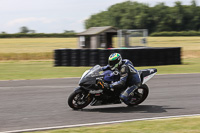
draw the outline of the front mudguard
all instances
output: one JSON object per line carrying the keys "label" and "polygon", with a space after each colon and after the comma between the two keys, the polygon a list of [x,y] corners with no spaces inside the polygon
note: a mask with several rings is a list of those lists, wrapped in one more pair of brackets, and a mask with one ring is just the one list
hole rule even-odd
{"label": "front mudguard", "polygon": [[76,88],[73,90],[77,93],[81,91],[87,91],[82,87],[80,86]]}
{"label": "front mudguard", "polygon": [[80,92],[78,91],[82,90],[80,86],[74,89],[75,92]]}
{"label": "front mudguard", "polygon": [[[81,92],[82,91],[87,92],[85,93],[89,93],[89,91],[80,86],[76,88],[75,88],[74,92],[77,93]],[[91,97],[94,97],[91,95],[90,93]]]}
{"label": "front mudguard", "polygon": [[93,99],[91,95],[86,90],[81,88],[82,87],[78,87],[69,95],[68,100],[68,104],[71,108],[75,110],[80,109],[81,109],[87,106],[91,103]]}

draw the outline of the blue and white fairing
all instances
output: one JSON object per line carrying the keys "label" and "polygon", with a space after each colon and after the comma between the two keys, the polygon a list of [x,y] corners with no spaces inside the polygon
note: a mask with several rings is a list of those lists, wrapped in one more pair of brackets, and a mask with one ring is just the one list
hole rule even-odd
{"label": "blue and white fairing", "polygon": [[[119,81],[120,77],[120,76],[119,72],[115,71],[114,72],[110,70],[102,71],[102,67],[99,65],[97,65],[95,66],[89,70],[85,71],[82,76],[79,82],[80,87],[81,86],[86,85],[93,85],[97,83],[95,82],[99,79],[103,79],[104,81],[105,82],[110,83],[114,82]],[[147,69],[139,70],[138,72],[140,76],[141,79],[141,83],[144,84],[149,80],[156,74],[157,70],[158,69],[152,68],[151,69]]]}
{"label": "blue and white fairing", "polygon": [[147,69],[139,70],[138,72],[140,76],[142,84],[144,84],[149,80],[157,73],[157,69],[153,68],[149,69]]}
{"label": "blue and white fairing", "polygon": [[109,83],[113,82],[118,81],[120,77],[119,72],[116,71],[114,72],[110,70],[102,71],[102,67],[99,65],[97,65],[95,66],[89,70],[85,71],[82,76],[79,82],[80,87],[81,86],[83,85],[96,84],[96,81],[99,79],[103,79],[103,81]]}
{"label": "blue and white fairing", "polygon": [[114,82],[119,81],[120,77],[120,76],[118,71],[114,71],[114,72],[110,70],[107,70],[103,72],[104,78],[103,78],[105,82],[111,83]]}

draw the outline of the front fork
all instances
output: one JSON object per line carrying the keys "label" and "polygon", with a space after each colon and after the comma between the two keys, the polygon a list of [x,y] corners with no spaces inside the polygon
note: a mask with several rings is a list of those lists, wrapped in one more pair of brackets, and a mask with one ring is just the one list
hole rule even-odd
{"label": "front fork", "polygon": [[87,99],[88,97],[91,98],[91,93],[90,95],[89,91],[85,91],[85,89],[83,89],[83,88],[79,86],[80,87],[75,88],[75,92],[77,93],[81,91],[83,91],[87,93],[87,95],[83,95],[81,98],[81,100]]}

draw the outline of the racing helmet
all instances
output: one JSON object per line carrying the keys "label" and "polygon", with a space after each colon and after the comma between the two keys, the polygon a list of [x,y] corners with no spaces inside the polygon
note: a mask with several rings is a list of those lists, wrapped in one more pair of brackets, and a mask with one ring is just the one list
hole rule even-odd
{"label": "racing helmet", "polygon": [[122,63],[122,58],[120,54],[118,53],[113,53],[109,56],[108,63],[111,68],[111,70],[114,70],[119,67]]}

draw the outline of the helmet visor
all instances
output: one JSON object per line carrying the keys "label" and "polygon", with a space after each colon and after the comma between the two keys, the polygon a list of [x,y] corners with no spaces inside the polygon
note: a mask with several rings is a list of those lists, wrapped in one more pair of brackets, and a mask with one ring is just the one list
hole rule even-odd
{"label": "helmet visor", "polygon": [[118,66],[119,60],[115,60],[111,61],[109,59],[109,64],[111,68],[112,69],[113,69]]}

